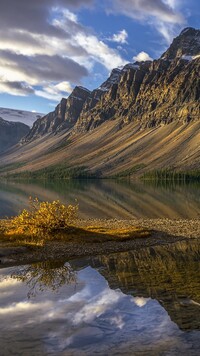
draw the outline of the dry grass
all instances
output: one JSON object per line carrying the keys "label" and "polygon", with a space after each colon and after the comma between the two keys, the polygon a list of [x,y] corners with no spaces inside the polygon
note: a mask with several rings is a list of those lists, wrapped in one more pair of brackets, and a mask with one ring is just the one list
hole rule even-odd
{"label": "dry grass", "polygon": [[0,242],[7,243],[12,243],[16,245],[28,245],[41,246],[50,241],[58,241],[71,242],[83,244],[90,243],[102,243],[108,241],[125,241],[138,238],[145,238],[150,236],[150,231],[142,228],[130,226],[131,227],[119,227],[116,221],[116,227],[110,227],[87,225],[83,227],[80,226],[76,217],[77,206],[65,206],[57,201],[52,203],[43,202],[39,204],[38,200],[30,201],[31,208],[30,211],[23,210],[21,214],[9,220],[0,220]]}
{"label": "dry grass", "polygon": [[150,232],[141,228],[132,226],[129,228],[118,228],[120,227],[113,228],[105,227],[97,226],[99,227],[91,226],[87,226],[83,229],[85,229],[85,231],[94,235],[96,234],[99,236],[95,238],[98,240],[99,238],[101,241],[105,239],[109,241],[124,240],[128,240],[133,238],[146,237],[150,236]]}

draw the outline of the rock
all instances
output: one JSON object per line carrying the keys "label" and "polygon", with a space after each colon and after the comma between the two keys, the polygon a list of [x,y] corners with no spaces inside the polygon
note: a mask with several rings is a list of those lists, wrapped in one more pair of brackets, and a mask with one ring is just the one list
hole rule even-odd
{"label": "rock", "polygon": [[167,60],[173,60],[176,58],[180,58],[183,56],[195,56],[200,54],[200,41],[199,39],[200,35],[200,31],[196,29],[189,27],[183,30],[178,37],[175,38],[167,51],[163,54],[161,58]]}
{"label": "rock", "polygon": [[31,141],[37,138],[50,133],[55,134],[63,130],[68,129],[74,126],[80,114],[86,99],[90,96],[91,92],[85,88],[81,87],[76,87],[71,94],[67,99],[63,98],[57,106],[54,111],[39,119],[35,122],[32,129],[22,142],[23,143]]}

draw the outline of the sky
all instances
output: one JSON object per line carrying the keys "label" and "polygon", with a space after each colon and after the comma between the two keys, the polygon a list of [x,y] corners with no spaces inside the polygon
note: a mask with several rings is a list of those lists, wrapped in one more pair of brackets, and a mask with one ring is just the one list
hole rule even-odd
{"label": "sky", "polygon": [[98,87],[108,76],[113,68],[122,66],[129,62],[139,61],[159,58],[169,45],[174,37],[178,35],[183,28],[190,27],[200,28],[200,0],[36,0],[32,1],[22,0],[0,0],[0,107],[19,109],[47,113],[53,110],[63,96],[67,98],[76,85],[84,86],[91,90]]}

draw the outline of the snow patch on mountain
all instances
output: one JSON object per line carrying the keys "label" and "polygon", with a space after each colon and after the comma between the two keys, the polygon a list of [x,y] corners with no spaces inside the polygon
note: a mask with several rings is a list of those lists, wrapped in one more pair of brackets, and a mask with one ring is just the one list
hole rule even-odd
{"label": "snow patch on mountain", "polygon": [[25,124],[29,126],[30,127],[32,127],[33,123],[39,118],[44,116],[45,115],[41,113],[31,112],[27,111],[19,110],[4,108],[0,108],[0,118],[2,118],[4,120],[11,122],[20,122]]}

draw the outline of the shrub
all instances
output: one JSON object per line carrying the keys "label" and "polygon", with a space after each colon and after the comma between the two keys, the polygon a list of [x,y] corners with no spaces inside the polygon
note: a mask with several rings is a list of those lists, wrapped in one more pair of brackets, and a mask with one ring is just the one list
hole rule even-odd
{"label": "shrub", "polygon": [[59,200],[51,202],[39,202],[37,198],[35,199],[30,198],[30,210],[24,209],[21,214],[13,218],[10,222],[10,228],[7,234],[13,234],[31,236],[35,237],[39,236],[41,237],[45,236],[50,235],[55,232],[61,230],[65,230],[69,228],[77,217],[78,205],[63,205]]}

